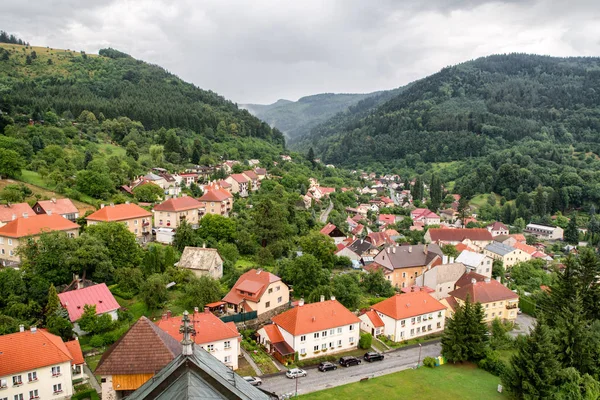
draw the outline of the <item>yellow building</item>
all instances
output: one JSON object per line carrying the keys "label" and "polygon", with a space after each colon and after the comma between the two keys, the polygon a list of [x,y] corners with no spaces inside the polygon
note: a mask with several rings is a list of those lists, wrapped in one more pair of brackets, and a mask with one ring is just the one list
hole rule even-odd
{"label": "yellow building", "polygon": [[153,208],[154,218],[154,227],[170,227],[176,230],[183,220],[187,221],[187,223],[193,226],[197,226],[199,218],[199,210],[202,206],[201,202],[192,197],[186,196],[167,200]]}
{"label": "yellow building", "polygon": [[139,206],[135,204],[128,203],[115,205],[111,203],[109,206],[101,205],[101,209],[93,213],[86,218],[88,225],[93,225],[100,222],[120,222],[126,225],[129,231],[135,234],[136,238],[141,238],[150,235],[151,231],[151,226],[150,228],[152,214]]}
{"label": "yellow building", "polygon": [[531,255],[525,251],[521,248],[517,248],[510,246],[498,242],[494,242],[489,245],[485,247],[484,252],[485,255],[493,259],[502,261],[505,268],[510,268],[515,265],[521,262],[528,261],[531,259]]}

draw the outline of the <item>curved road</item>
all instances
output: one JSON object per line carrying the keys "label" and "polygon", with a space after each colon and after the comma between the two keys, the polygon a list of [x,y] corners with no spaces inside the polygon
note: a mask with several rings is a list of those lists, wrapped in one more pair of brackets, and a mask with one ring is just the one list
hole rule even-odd
{"label": "curved road", "polygon": [[334,206],[332,202],[330,200],[330,203],[327,209],[321,214],[320,218],[320,222],[322,223],[326,223],[330,212],[331,212]]}
{"label": "curved road", "polygon": [[[336,371],[320,372],[315,368],[307,369],[307,376],[299,379],[298,384],[298,394],[304,394],[359,381],[363,378],[371,378],[396,372],[415,367],[419,357],[419,346],[384,353],[386,358],[382,361],[369,363],[363,360],[360,365],[346,368],[340,366]],[[261,388],[280,396],[286,394],[295,394],[296,380],[288,378],[283,374],[267,377],[260,377],[263,381]],[[422,344],[421,361],[427,356],[436,357],[440,355],[442,345],[438,342]]]}

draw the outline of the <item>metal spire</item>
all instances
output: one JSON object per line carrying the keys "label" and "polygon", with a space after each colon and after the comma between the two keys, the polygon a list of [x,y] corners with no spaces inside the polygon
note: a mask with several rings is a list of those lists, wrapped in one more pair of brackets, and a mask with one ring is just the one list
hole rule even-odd
{"label": "metal spire", "polygon": [[181,342],[182,346],[183,346],[182,353],[185,356],[191,356],[193,353],[193,348],[194,342],[191,337],[195,335],[195,331],[193,325],[190,324],[189,314],[187,310],[183,312],[182,325],[180,328],[180,333],[183,333],[183,338]]}

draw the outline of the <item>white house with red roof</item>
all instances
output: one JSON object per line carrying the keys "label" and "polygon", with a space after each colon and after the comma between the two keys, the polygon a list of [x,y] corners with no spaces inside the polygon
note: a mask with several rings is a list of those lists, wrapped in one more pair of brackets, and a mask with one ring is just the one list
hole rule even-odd
{"label": "white house with red roof", "polygon": [[250,181],[250,185],[249,189],[252,191],[257,191],[260,187],[260,180],[258,174],[253,170],[246,170],[248,171],[243,171],[242,174],[247,177]]}
{"label": "white house with red roof", "polygon": [[77,322],[84,312],[84,305],[96,306],[96,315],[100,315],[109,314],[113,321],[118,319],[117,311],[120,306],[104,282],[99,284],[66,292],[60,293],[58,295],[61,304],[68,312],[70,321],[73,323],[74,331],[81,335],[86,333],[79,328],[79,326]]}
{"label": "white house with red roof", "polygon": [[379,316],[374,310],[370,310],[358,317],[361,321],[360,325],[360,329],[365,332],[369,333],[375,337],[376,337],[384,333],[385,324]]}
{"label": "white house with red roof", "polygon": [[240,197],[248,197],[248,192],[250,188],[251,181],[246,175],[242,174],[232,174],[224,180],[231,185],[231,190],[230,188],[231,193],[240,195]]}
{"label": "white house with red roof", "polygon": [[[332,297],[331,300],[325,300],[323,295],[320,302],[307,304],[301,299],[297,306],[272,318],[273,322],[287,345],[298,353],[299,360],[353,350],[357,348],[360,332],[360,319]],[[259,341],[263,342],[263,337],[259,335]]]}
{"label": "white house with red roof", "polygon": [[152,213],[135,204],[128,203],[116,205],[112,203],[108,205],[101,204],[101,208],[88,216],[86,218],[88,226],[103,222],[121,222],[126,226],[130,232],[134,233],[137,238],[147,238],[151,232]]}
{"label": "white house with red roof", "polygon": [[234,313],[256,311],[258,316],[272,311],[288,304],[290,299],[289,288],[279,277],[267,271],[259,269],[253,269],[241,275],[229,292],[222,300],[227,303],[229,309]]}
{"label": "white house with red roof", "polygon": [[509,231],[508,227],[501,222],[497,221],[487,226],[486,228],[492,235],[494,237],[501,235],[509,235]]}
{"label": "white house with red roof", "polygon": [[231,193],[219,184],[205,187],[205,193],[198,200],[200,203],[199,216],[201,217],[207,214],[215,214],[228,217],[233,205],[234,200]]}
{"label": "white house with red roof", "polygon": [[[234,370],[238,369],[238,358],[241,354],[240,346],[241,336],[234,322],[225,323],[206,308],[202,313],[196,308],[193,314],[190,314],[190,321],[196,333],[193,337],[194,343],[200,346],[223,363]],[[156,322],[157,326],[179,342],[183,339],[183,335],[180,331],[182,324],[182,316],[172,316],[169,312],[162,316],[161,320]]]}
{"label": "white house with red roof", "polygon": [[335,244],[338,244],[342,242],[346,239],[346,235],[335,225],[331,223],[328,223],[327,225],[320,230],[320,233],[327,236],[332,238],[333,239]]}
{"label": "white house with red roof", "polygon": [[26,331],[21,324],[21,332],[0,336],[0,399],[20,400],[25,399],[63,399],[70,398],[73,394],[73,385],[72,380],[83,376],[82,371],[84,360],[78,340],[65,343],[60,337],[52,334],[43,329],[32,328]]}
{"label": "white house with red roof", "polygon": [[53,198],[49,200],[40,200],[34,204],[33,209],[36,214],[54,214],[59,215],[69,220],[74,221],[79,217],[79,211],[70,199],[66,198],[60,199]]}
{"label": "white house with red roof", "polygon": [[398,342],[432,334],[442,332],[444,329],[446,307],[426,291],[417,291],[401,294],[397,294],[371,307],[381,319],[385,326],[383,334],[389,339],[395,342]]}
{"label": "white house with red roof", "polygon": [[388,225],[394,224],[396,223],[396,219],[395,215],[391,214],[379,214],[377,222],[377,224],[383,227],[384,228]]}
{"label": "white house with red roof", "polygon": [[6,204],[0,205],[0,227],[4,226],[9,222],[25,215],[31,216],[35,214],[34,210],[30,207],[28,203],[18,203],[14,204]]}
{"label": "white house with red roof", "polygon": [[168,227],[176,230],[182,222],[185,221],[194,227],[198,227],[199,215],[199,210],[202,206],[201,202],[190,196],[184,196],[169,199],[155,206],[152,211],[154,215],[154,227]]}
{"label": "white house with red roof", "polygon": [[421,222],[427,225],[439,225],[441,221],[439,216],[435,213],[425,208],[417,208],[411,211],[411,219],[415,222]]}

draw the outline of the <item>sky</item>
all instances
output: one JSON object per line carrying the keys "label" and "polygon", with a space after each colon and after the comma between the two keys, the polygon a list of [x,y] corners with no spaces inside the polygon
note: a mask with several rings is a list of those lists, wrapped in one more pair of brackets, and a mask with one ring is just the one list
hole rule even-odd
{"label": "sky", "polygon": [[0,14],[0,28],[36,45],[97,53],[100,48],[112,47],[148,62],[159,65],[201,88],[212,90],[235,102],[267,104],[282,98],[296,100],[302,96],[326,92],[345,93],[364,93],[398,87],[436,72],[446,66],[497,53],[521,52],[560,56],[600,56],[600,0],[516,0],[512,1],[438,0],[239,0],[4,0]]}

